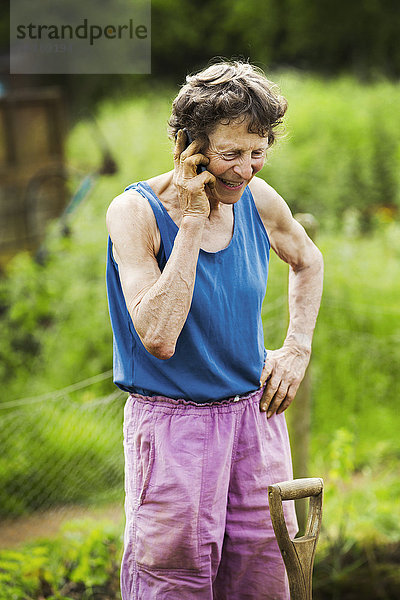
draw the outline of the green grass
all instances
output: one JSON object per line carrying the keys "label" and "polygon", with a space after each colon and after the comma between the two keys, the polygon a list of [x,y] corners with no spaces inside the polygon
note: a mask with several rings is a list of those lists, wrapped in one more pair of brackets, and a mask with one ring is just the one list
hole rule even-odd
{"label": "green grass", "polygon": [[291,71],[277,75],[277,80],[289,102],[287,117],[287,134],[279,149],[273,151],[268,165],[265,170],[267,179],[288,201],[294,212],[312,212],[325,227],[339,227],[354,208],[361,215],[360,224],[363,229],[371,227],[378,206],[400,207],[399,174],[400,144],[395,132],[400,128],[400,116],[396,107],[400,98],[400,85],[383,81],[370,85],[362,85],[347,77],[336,79],[323,79]]}
{"label": "green grass", "polygon": [[325,399],[315,404],[315,431],[318,435],[317,444],[325,445],[329,440],[331,422],[352,430],[358,448],[357,458],[362,464],[364,456],[369,454],[374,441],[388,441],[391,437],[395,453],[400,451],[400,439],[394,434],[400,423],[400,415],[396,408],[396,401],[399,397],[400,387],[398,376],[400,361],[400,308],[398,300],[400,296],[400,227],[392,224],[371,237],[356,240],[343,238],[321,239],[320,245],[325,257],[325,288],[314,344],[314,385],[316,397]]}

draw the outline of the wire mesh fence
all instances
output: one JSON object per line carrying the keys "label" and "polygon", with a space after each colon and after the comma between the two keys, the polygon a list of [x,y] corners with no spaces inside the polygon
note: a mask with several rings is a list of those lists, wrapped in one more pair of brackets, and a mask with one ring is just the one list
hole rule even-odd
{"label": "wire mesh fence", "polygon": [[75,506],[90,507],[118,502],[122,505],[124,490],[124,465],[122,435],[123,409],[126,395],[118,389],[106,396],[84,401],[85,394],[70,394],[112,375],[108,372],[64,389],[35,398],[28,398],[0,404],[0,525],[23,515],[46,511],[50,509]]}

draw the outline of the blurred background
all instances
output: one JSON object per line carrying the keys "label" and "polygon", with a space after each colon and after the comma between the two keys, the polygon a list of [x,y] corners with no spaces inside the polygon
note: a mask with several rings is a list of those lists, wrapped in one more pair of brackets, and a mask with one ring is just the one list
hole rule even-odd
{"label": "blurred background", "polygon": [[[152,71],[150,75],[9,75],[9,14],[4,2],[0,9],[0,352],[0,599],[79,598],[119,598],[118,575],[124,525],[122,423],[125,395],[112,385],[112,341],[105,290],[106,227],[104,214],[111,200],[132,182],[172,169],[171,146],[166,130],[172,100],[187,74],[205,66],[211,57],[242,58],[259,66],[279,85],[289,104],[283,137],[272,150],[261,174],[285,199],[323,252],[325,261],[325,286],[307,378],[288,414],[296,476],[321,476],[325,482],[324,518],[314,571],[314,599],[396,599],[400,597],[400,414],[399,405],[400,331],[400,43],[400,4],[394,0],[278,0],[245,0],[193,3],[180,0],[152,0]],[[287,327],[287,266],[272,256],[268,290],[262,309],[266,348],[280,347]]]}

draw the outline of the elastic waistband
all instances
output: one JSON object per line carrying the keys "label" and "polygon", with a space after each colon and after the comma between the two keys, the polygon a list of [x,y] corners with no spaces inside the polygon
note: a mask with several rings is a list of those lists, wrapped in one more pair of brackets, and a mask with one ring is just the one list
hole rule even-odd
{"label": "elastic waistband", "polygon": [[140,394],[134,393],[129,396],[129,399],[149,408],[151,410],[152,407],[175,409],[183,408],[187,410],[190,409],[196,409],[199,411],[215,410],[223,412],[230,411],[236,408],[243,408],[243,403],[256,402],[260,401],[265,385],[260,388],[244,395],[238,395],[226,399],[204,403],[198,403],[190,400],[182,399],[175,399],[159,395],[149,396],[145,396]]}

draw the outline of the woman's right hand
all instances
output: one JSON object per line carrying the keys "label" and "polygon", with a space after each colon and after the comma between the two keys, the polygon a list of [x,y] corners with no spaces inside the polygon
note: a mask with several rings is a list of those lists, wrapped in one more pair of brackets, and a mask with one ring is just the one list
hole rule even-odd
{"label": "woman's right hand", "polygon": [[205,190],[205,185],[208,184],[211,192],[214,191],[216,178],[207,170],[197,175],[197,165],[201,164],[208,165],[209,159],[199,152],[201,145],[199,141],[195,139],[185,150],[186,142],[186,135],[183,130],[179,130],[176,139],[174,154],[174,172],[173,181],[177,189],[180,205],[183,215],[187,215],[208,217],[210,212],[210,203]]}

